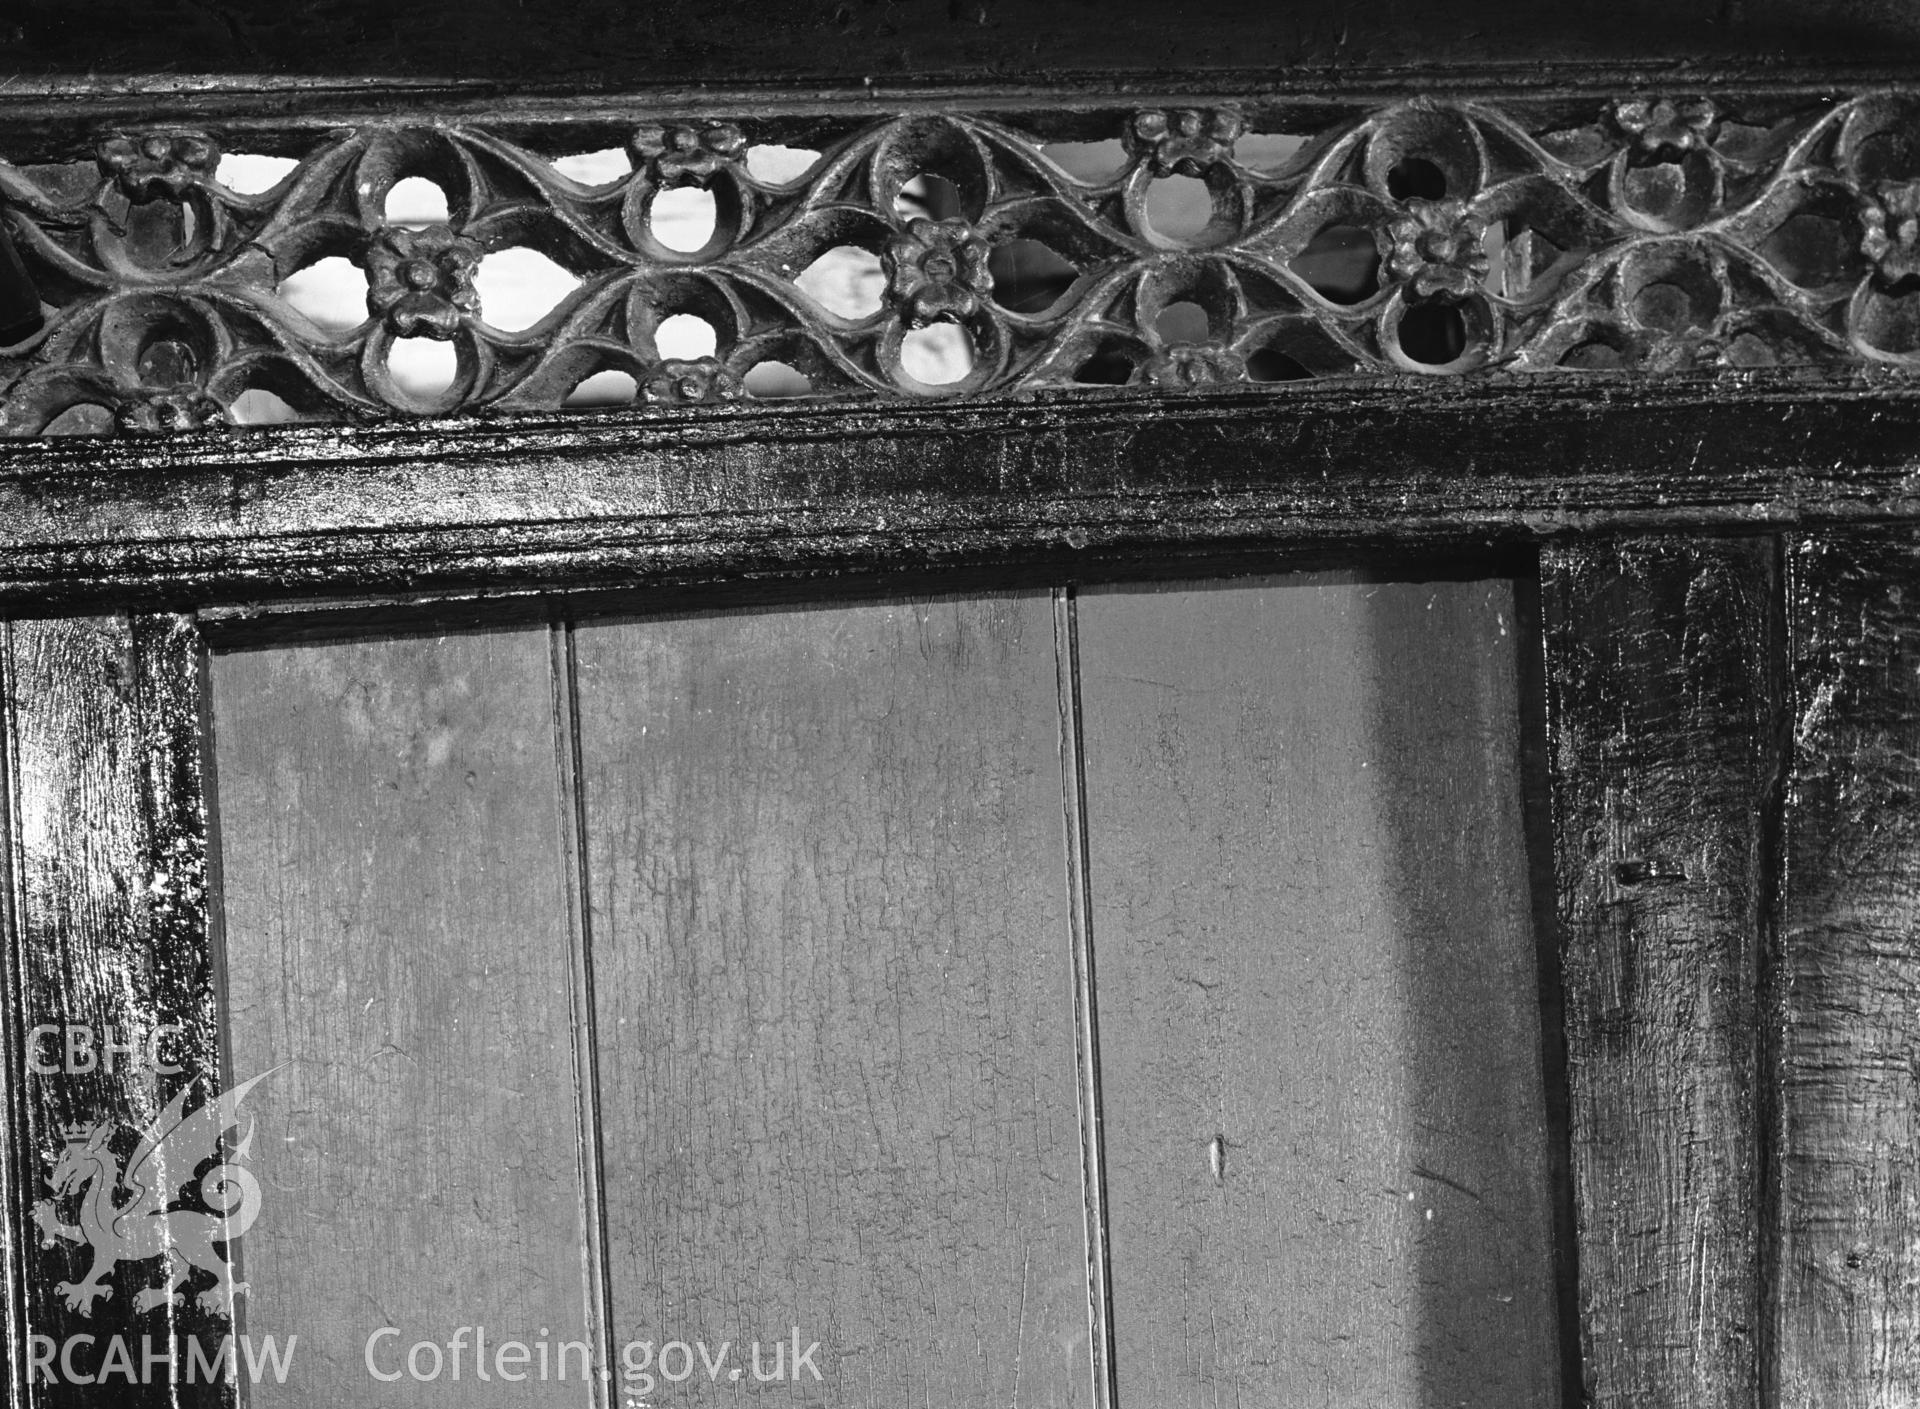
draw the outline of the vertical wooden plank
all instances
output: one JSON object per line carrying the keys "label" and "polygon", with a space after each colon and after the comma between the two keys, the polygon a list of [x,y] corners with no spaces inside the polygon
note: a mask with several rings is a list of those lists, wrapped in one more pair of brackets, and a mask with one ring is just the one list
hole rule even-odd
{"label": "vertical wooden plank", "polygon": [[1757,1004],[1769,846],[1777,777],[1774,546],[1771,539],[1724,541],[1650,539],[1558,547],[1543,554],[1555,847],[1567,1030],[1584,1369],[1592,1404],[1750,1409],[1756,1402],[1761,1316],[1758,1232],[1761,1209]]}
{"label": "vertical wooden plank", "polygon": [[[259,1090],[260,1128],[274,1146],[272,1198],[247,1241],[248,1332],[300,1335],[293,1373],[252,1393],[257,1406],[587,1404],[587,1367],[557,1346],[591,1342],[575,1057],[564,821],[546,632],[506,631],[309,645],[217,656],[212,667],[233,1064],[242,1075],[280,1068]],[[440,1347],[409,1364],[416,1341]]]}
{"label": "vertical wooden plank", "polygon": [[1920,547],[1910,535],[1835,534],[1796,540],[1789,554],[1789,618],[1794,734],[1785,828],[1780,970],[1781,1028],[1776,1330],[1778,1403],[1844,1409],[1912,1404],[1920,1395],[1920,952],[1915,940],[1920,885]]}
{"label": "vertical wooden plank", "polygon": [[33,1240],[28,1234],[27,1210],[40,1192],[34,1182],[36,1161],[28,1131],[25,1068],[21,1056],[26,1030],[20,916],[16,902],[17,842],[15,799],[15,708],[11,683],[11,624],[0,620],[0,1048],[6,1055],[0,1063],[0,1238],[0,1306],[5,1306],[4,1353],[0,1353],[0,1384],[7,1409],[28,1409],[32,1396],[29,1388],[27,1287],[32,1275],[26,1260]]}
{"label": "vertical wooden plank", "polygon": [[1095,959],[1092,934],[1091,849],[1087,830],[1077,588],[1063,587],[1053,590],[1054,636],[1058,687],[1069,924],[1072,938],[1074,1011],[1077,1040],[1082,1172],[1086,1203],[1091,1356],[1096,1409],[1116,1404],[1107,1178]]}
{"label": "vertical wooden plank", "polygon": [[574,1031],[574,1077],[579,1125],[587,1321],[593,1333],[594,1366],[600,1381],[593,1399],[594,1409],[606,1409],[612,1401],[611,1301],[605,1245],[604,1122],[601,1115],[599,1066],[602,1047],[593,982],[593,946],[579,732],[577,682],[573,627],[556,613],[548,629],[561,800],[560,834],[567,868],[566,900],[569,941],[571,1008]]}
{"label": "vertical wooden plank", "polygon": [[[67,1123],[119,1125],[108,1152],[123,1163],[136,1137],[184,1085],[220,1080],[216,982],[208,944],[198,631],[191,618],[167,614],[15,621],[6,628],[4,670],[11,934],[6,1042],[12,1134],[10,1223],[33,1230],[9,1271],[20,1298],[12,1307],[29,1353],[34,1404],[81,1405],[216,1405],[231,1401],[222,1384],[174,1385],[168,1362],[144,1363],[143,1350],[164,1357],[195,1336],[211,1355],[231,1326],[226,1313],[189,1299],[142,1311],[138,1295],[163,1280],[159,1258],[118,1261],[101,1281],[107,1293],[71,1306],[60,1284],[87,1285],[97,1239],[53,1236],[32,1221],[36,1204],[76,1233],[98,1178],[59,1193],[49,1185]],[[116,1338],[130,1356],[130,1372],[109,1357]],[[156,1065],[149,1040],[166,1026]],[[106,1374],[106,1385],[75,1383],[76,1378]]]}
{"label": "vertical wooden plank", "polygon": [[1226,586],[1089,593],[1079,604],[1083,705],[1120,1403],[1174,1407],[1293,1402],[1346,1406],[1553,1404],[1557,1397],[1552,1240],[1535,955],[1522,824],[1512,592],[1506,583],[1365,584],[1273,579]]}
{"label": "vertical wooden plank", "polygon": [[[731,1344],[729,1367],[668,1385],[660,1358],[627,1391],[644,1399],[649,1383],[681,1404],[733,1403],[758,1392],[794,1404],[1088,1404],[1092,1378],[1051,611],[1044,595],[835,607],[580,628],[577,655],[602,1061],[608,1225],[617,1342]],[[785,1340],[787,1383],[757,1387],[751,1347],[758,1340],[764,1374]],[[794,1330],[819,1379],[792,1360]]]}

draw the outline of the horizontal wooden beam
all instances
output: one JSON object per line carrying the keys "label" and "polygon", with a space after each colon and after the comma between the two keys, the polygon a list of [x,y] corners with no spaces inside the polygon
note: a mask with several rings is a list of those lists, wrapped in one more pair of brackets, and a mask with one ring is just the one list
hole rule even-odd
{"label": "horizontal wooden beam", "polygon": [[203,604],[377,592],[493,594],[1028,565],[1083,578],[1226,554],[1337,554],[1364,547],[1448,551],[1647,530],[1747,531],[1920,519],[1920,394],[1865,386],[1661,385],[1603,377],[1578,388],[1540,383],[1096,399],[1049,395],[952,407],[827,408],[774,412],[728,407],[556,418],[509,426],[480,423],[193,434],[155,442],[51,441],[0,446],[0,600],[55,605],[114,599]]}
{"label": "horizontal wooden beam", "polygon": [[806,0],[771,8],[724,0],[663,0],[640,11],[577,0],[530,7],[513,0],[429,0],[401,12],[376,0],[336,0],[322,8],[296,11],[267,0],[229,0],[217,6],[111,0],[62,4],[41,2],[14,7],[0,36],[11,82],[102,88],[123,75],[179,74],[313,81],[357,73],[519,84],[565,81],[597,87],[634,81],[799,83],[827,78],[992,77],[1039,81],[1074,72],[1190,73],[1238,67],[1271,73],[1301,69],[1343,71],[1397,63],[1444,67],[1502,60],[1516,65],[1555,60],[1679,65],[1885,62],[1920,52],[1920,18],[1895,0],[1587,0],[1547,8],[1524,0],[1368,7],[1318,0],[1275,6],[1236,0],[1176,8],[1143,0],[1024,5],[1002,0]]}

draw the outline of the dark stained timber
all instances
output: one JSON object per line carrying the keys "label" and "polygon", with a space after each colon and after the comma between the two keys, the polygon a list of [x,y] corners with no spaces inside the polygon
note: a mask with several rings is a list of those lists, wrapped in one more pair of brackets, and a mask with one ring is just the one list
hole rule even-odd
{"label": "dark stained timber", "polygon": [[[46,327],[0,350],[0,434],[35,437],[84,406],[128,436],[162,436],[235,422],[246,393],[273,393],[293,416],[334,421],[560,411],[587,379],[616,373],[648,408],[793,396],[917,400],[1113,384],[1178,393],[1223,385],[1282,392],[1298,381],[1530,376],[1577,381],[1619,373],[1911,373],[1920,363],[1911,313],[1915,98],[1896,91],[1643,91],[1605,94],[1435,92],[1383,104],[1375,94],[1290,102],[1279,92],[1050,108],[1015,96],[886,108],[867,89],[821,97],[815,109],[605,100],[573,121],[522,110],[499,126],[430,110],[307,132],[299,126],[133,123],[33,137],[0,124],[0,229],[20,258],[3,287],[23,318],[45,305]],[[504,297],[503,270],[532,260],[556,273],[537,309]],[[237,143],[283,152],[290,168],[247,181],[221,159]],[[327,261],[349,290],[330,303],[306,302]],[[406,214],[406,182],[430,182],[442,199]],[[688,200],[705,213],[676,225]]]}
{"label": "dark stained timber", "polygon": [[780,412],[725,407],[525,426],[386,427],[144,442],[0,443],[0,598],[35,603],[144,600],[243,603],[264,598],[380,592],[500,597],[598,586],[767,582],[908,570],[1040,565],[1078,575],[1121,574],[1223,554],[1346,554],[1374,547],[1464,549],[1572,534],[1669,528],[1724,530],[1920,518],[1920,398],[1908,392],[1619,381],[1563,391],[1536,382],[1316,392],[1292,405],[1245,394],[1194,394],[1177,402],[1055,394],[1032,402]]}
{"label": "dark stained timber", "polygon": [[1556,871],[1562,955],[1583,1350],[1588,1393],[1594,1406],[1662,1405],[1754,1409],[1762,1324],[1758,1234],[1762,1206],[1757,1004],[1776,753],[1772,721],[1779,688],[1775,655],[1773,542],[1768,539],[1713,541],[1650,538],[1551,548],[1542,555]]}
{"label": "dark stained timber", "polygon": [[1467,0],[1442,6],[1356,6],[1335,0],[1302,0],[1282,6],[1235,0],[1170,11],[1162,0],[1078,0],[1039,6],[1008,0],[899,0],[891,5],[802,0],[770,7],[733,0],[664,0],[641,11],[613,11],[592,0],[557,0],[534,9],[511,0],[425,0],[402,13],[377,0],[344,0],[294,12],[270,0],[228,0],[215,9],[109,0],[77,5],[29,0],[10,13],[7,54],[18,86],[62,95],[83,82],[107,88],[102,97],[153,105],[224,88],[267,96],[361,97],[346,75],[404,75],[429,92],[481,102],[526,87],[570,97],[621,82],[703,86],[750,82],[772,97],[863,78],[883,94],[954,82],[1076,83],[1089,94],[1218,80],[1314,82],[1347,88],[1376,83],[1383,68],[1404,82],[1478,71],[1491,62],[1547,73],[1569,84],[1592,81],[1597,66],[1616,65],[1630,78],[1671,70],[1689,74],[1745,66],[1776,72],[1782,55],[1838,66],[1897,65],[1920,52],[1920,21],[1898,0],[1745,0],[1738,5],[1582,0],[1549,8],[1524,0]]}
{"label": "dark stained timber", "polygon": [[1920,892],[1920,814],[1915,804],[1920,737],[1920,547],[1911,536],[1821,535],[1794,540],[1789,559],[1794,740],[1786,819],[1780,967],[1781,1095],[1778,1213],[1770,1232],[1778,1258],[1778,1402],[1851,1409],[1902,1403],[1920,1392],[1920,1129],[1916,1099],[1916,1042],[1920,1040],[1920,953],[1915,946],[1915,904]]}
{"label": "dark stained timber", "polygon": [[[198,632],[190,616],[116,615],[9,623],[5,628],[3,664],[11,925],[6,1070],[11,1089],[8,1160],[15,1197],[6,1214],[14,1242],[11,1278],[24,1287],[15,1328],[63,1350],[70,1336],[96,1337],[74,1351],[79,1374],[102,1369],[111,1337],[124,1337],[139,1377],[144,1336],[160,1355],[196,1336],[211,1357],[232,1324],[226,1312],[201,1305],[202,1275],[180,1300],[143,1313],[136,1298],[167,1279],[152,1256],[112,1264],[103,1298],[71,1308],[59,1284],[86,1285],[95,1247],[110,1246],[83,1210],[104,1193],[102,1176],[58,1194],[50,1187],[72,1123],[88,1131],[117,1124],[106,1154],[125,1164],[133,1140],[189,1082],[209,1095],[221,1078],[217,985],[208,934]],[[202,1383],[169,1389],[164,1366],[154,1384],[113,1382],[116,1405],[229,1404],[225,1386]],[[36,1376],[33,1404],[51,1409],[97,1405],[97,1391]],[[54,1220],[89,1237],[80,1242],[46,1227]]]}
{"label": "dark stained timber", "polygon": [[[1914,863],[1920,481],[1920,20],[1892,0],[1632,0],[1557,8],[1500,0],[1369,21],[1338,0],[1186,7],[812,0],[790,7],[526,4],[27,4],[0,21],[0,306],[0,575],[6,908],[4,1219],[13,1405],[94,1409],[98,1394],[22,1388],[32,1336],[224,1328],[193,1301],[134,1321],[131,1263],[87,1320],[54,1292],[85,1260],[31,1214],[70,1121],[146,1121],[181,1080],[223,1080],[217,879],[202,804],[200,632],[219,616],[258,636],[422,611],[517,621],[957,584],[981,591],[1256,571],[1382,554],[1530,553],[1541,547],[1584,1388],[1597,1409],[1881,1409],[1920,1397]],[[511,1149],[568,1159],[597,1098],[583,1034],[604,1042],[613,1312],[657,1319],[669,1265],[703,1315],[740,1310],[703,1247],[790,1302],[818,1292],[872,1345],[929,1282],[921,1361],[862,1364],[874,1399],[926,1389],[1099,1405],[1103,1253],[1112,1252],[1115,1375],[1130,1406],[1262,1379],[1271,1317],[1340,1311],[1280,1295],[1319,1254],[1227,1201],[1342,1153],[1273,1160],[1194,1103],[1142,1113],[1141,1082],[1277,1102],[1302,1072],[1359,1073],[1300,1038],[1281,1070],[1248,993],[1309,982],[1268,949],[1158,933],[1154,902],[1268,933],[1267,798],[1338,774],[1338,739],[1285,779],[1258,711],[1156,728],[1152,683],[1094,680],[1065,795],[1090,867],[1060,855],[1057,664],[1040,592],[785,638],[777,616],[584,627],[578,732],[569,653],[546,640],[474,674],[539,711],[470,730],[524,769],[486,795],[534,841],[468,876],[485,991],[550,1028]],[[1546,1242],[1386,1228],[1371,1249],[1416,1247],[1416,1288],[1352,1292],[1384,1315],[1354,1376],[1385,1379],[1424,1324],[1444,1334],[1413,1395],[1431,1405],[1483,1370],[1548,1403],[1552,1368],[1484,1347],[1551,1342]],[[1509,661],[1468,690],[1440,643],[1381,615],[1366,630],[1459,688],[1389,691],[1365,727],[1411,744],[1383,815],[1404,880],[1490,867],[1496,765],[1448,752],[1511,702]],[[593,1318],[602,1299],[592,1149],[531,1184],[551,1244],[515,1307]],[[1424,1028],[1439,1103],[1526,1127],[1522,1151],[1478,1149],[1536,1232],[1531,1105],[1492,1109],[1531,1066],[1461,1067]],[[29,1032],[72,1022],[96,1033],[171,1022],[181,1074],[29,1071]],[[354,1019],[273,990],[272,951],[239,934],[254,1057]],[[1249,823],[1174,826],[1140,767],[1209,737],[1245,745],[1193,765]],[[357,1179],[394,1178],[413,1096],[344,1076],[376,1120],[326,1115]],[[480,264],[510,251],[552,259],[574,280],[549,319],[505,330]],[[484,836],[461,783],[409,794],[417,822],[366,867]],[[1471,966],[1518,962],[1518,879],[1442,890],[1512,945],[1457,948]],[[304,993],[352,946],[255,894]],[[284,287],[325,258],[368,282],[345,327],[317,327]],[[878,302],[845,317],[818,304],[797,275],[834,249],[864,263]],[[282,880],[272,778],[235,783],[267,830],[230,838],[263,892]],[[1102,1068],[1075,1072],[1072,972],[1101,945]],[[1476,1185],[1395,1127],[1380,1144],[1445,1211]],[[1248,864],[1232,892],[1127,894],[1180,858]],[[1487,1023],[1431,968],[1417,971],[1476,1041],[1522,1031],[1514,987]],[[698,251],[661,240],[656,203],[711,198],[715,233]],[[413,230],[387,219],[385,196],[409,176],[440,184],[447,214]],[[804,1015],[758,970],[710,962],[728,944],[828,990]],[[407,386],[386,353],[406,339],[451,356],[444,387]],[[905,347],[928,334],[967,350],[955,381],[920,382]],[[288,159],[279,188],[243,193],[221,177],[222,154]],[[375,1249],[379,1212],[350,1209],[344,1238],[405,1280],[404,1239]],[[578,383],[607,371],[633,377],[631,410],[576,411]],[[436,1147],[473,1156],[487,1139],[432,1088]],[[1212,957],[1239,987],[1153,987],[1154,966]],[[730,629],[789,673],[777,690],[727,672]],[[966,1260],[957,1279],[916,1261],[930,1207]],[[450,922],[429,936],[424,991],[471,959]],[[701,1220],[715,1192],[780,1233],[761,1243]],[[1003,850],[957,848],[928,813],[988,818]],[[1168,834],[1163,851],[1098,830],[1117,800]],[[682,315],[710,325],[713,356],[673,356],[660,325]],[[1002,1330],[1023,1350],[1014,1384],[966,1347]],[[790,892],[883,937],[876,950],[784,904]],[[248,392],[318,426],[233,426]],[[1408,887],[1388,920],[1438,932],[1430,888]],[[696,1084],[734,1091],[746,1065],[762,1106],[696,1104]],[[628,164],[596,186],[562,164],[597,149]],[[632,747],[635,719],[694,741],[687,752]],[[705,832],[649,848],[688,797]],[[456,1232],[455,1277],[504,1254]],[[771,146],[821,155],[779,177],[753,164]],[[307,1226],[285,1245],[326,1267],[330,1230]],[[824,1109],[803,1146],[768,1109]],[[352,791],[344,780],[314,751],[296,783]],[[1117,1197],[1087,1216],[1084,1153]],[[1793,533],[1785,610],[1768,534]],[[496,927],[517,915],[541,937],[531,960]],[[470,1082],[475,1049],[451,1045],[436,1072]],[[1512,1313],[1458,1292],[1522,1284]],[[760,400],[768,362],[807,396]],[[1463,828],[1447,764],[1478,787]],[[1105,866],[1105,897],[1058,886]],[[417,783],[411,743],[385,783]]]}

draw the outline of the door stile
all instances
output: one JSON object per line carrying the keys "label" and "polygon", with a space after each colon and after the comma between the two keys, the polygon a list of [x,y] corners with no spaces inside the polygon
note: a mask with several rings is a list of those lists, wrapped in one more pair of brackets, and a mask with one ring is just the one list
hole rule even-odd
{"label": "door stile", "polygon": [[1772,540],[1644,538],[1553,547],[1542,553],[1553,828],[1568,1051],[1571,1146],[1585,1387],[1595,1408],[1655,1403],[1693,1409],[1753,1409],[1759,1401],[1763,1294],[1757,1237],[1763,1202],[1763,1096],[1759,1012],[1771,815],[1777,810],[1775,725],[1780,673],[1774,626],[1778,584]]}
{"label": "door stile", "polygon": [[4,681],[12,979],[6,1010],[10,1125],[6,1164],[13,1181],[6,1213],[20,1333],[11,1389],[17,1402],[38,1406],[86,1403],[89,1390],[34,1373],[35,1354],[61,1353],[76,1336],[72,1362],[85,1374],[106,1367],[115,1335],[127,1345],[137,1382],[113,1381],[118,1403],[223,1406],[234,1402],[224,1376],[173,1386],[163,1354],[183,1363],[192,1337],[212,1361],[233,1322],[189,1297],[141,1314],[133,1298],[161,1280],[154,1262],[120,1262],[107,1294],[71,1307],[58,1286],[87,1283],[89,1244],[36,1226],[36,1207],[64,1223],[74,1204],[50,1205],[46,1181],[74,1135],[117,1123],[109,1153],[124,1162],[132,1130],[146,1129],[180,1091],[197,1084],[201,1099],[218,1089],[223,1074],[219,981],[210,914],[201,636],[193,616],[169,614],[114,614],[12,622],[6,627]]}

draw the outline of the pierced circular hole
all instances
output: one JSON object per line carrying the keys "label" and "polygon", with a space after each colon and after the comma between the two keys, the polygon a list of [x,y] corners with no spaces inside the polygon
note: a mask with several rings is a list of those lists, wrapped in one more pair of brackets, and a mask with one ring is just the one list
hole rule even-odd
{"label": "pierced circular hole", "polygon": [[1760,244],[1758,252],[1795,285],[1804,288],[1818,288],[1845,280],[1856,246],[1839,220],[1813,212],[1802,212],[1787,219]]}
{"label": "pierced circular hole", "polygon": [[1641,327],[1671,333],[1712,326],[1721,310],[1724,296],[1719,279],[1704,255],[1661,241],[1629,256],[1620,266],[1620,302]]}
{"label": "pierced circular hole", "polygon": [[1860,335],[1872,346],[1883,351],[1898,354],[1910,354],[1920,349],[1920,297],[1909,296],[1876,296],[1868,299],[1859,324]]}
{"label": "pierced circular hole", "polygon": [[959,190],[950,179],[922,172],[906,182],[895,197],[894,210],[904,219],[919,217],[942,220],[962,215],[962,204]]}
{"label": "pierced circular hole", "polygon": [[1105,350],[1096,353],[1084,361],[1074,372],[1073,378],[1076,383],[1091,385],[1126,385],[1134,373],[1134,361],[1118,351]]}
{"label": "pierced circular hole", "polygon": [[800,290],[827,311],[845,318],[865,318],[879,311],[886,278],[879,257],[871,252],[851,246],[839,246],[824,253],[794,280]]}
{"label": "pierced circular hole", "polygon": [[113,432],[115,424],[113,414],[101,405],[81,404],[68,408],[53,419],[41,433],[48,436],[82,435],[87,436],[109,435]]}
{"label": "pierced circular hole", "polygon": [[141,251],[148,263],[161,264],[191,259],[200,221],[194,205],[156,201],[127,207],[121,221],[126,231],[126,243],[130,248]]}
{"label": "pierced circular hole", "polygon": [[514,247],[485,255],[474,272],[474,281],[486,322],[502,331],[517,332],[534,326],[579,287],[580,280],[539,251],[524,247]]}
{"label": "pierced circular hole", "polygon": [[1687,288],[1676,282],[1660,281],[1646,284],[1635,294],[1632,307],[1635,317],[1646,327],[1672,332],[1708,325],[1717,311],[1717,297],[1709,300],[1702,290]]}
{"label": "pierced circular hole", "polygon": [[1325,300],[1340,305],[1356,304],[1377,293],[1380,261],[1378,245],[1373,234],[1362,226],[1334,225],[1319,231],[1290,263],[1289,268]]}
{"label": "pierced circular hole", "polygon": [[713,237],[717,221],[717,208],[713,193],[698,187],[686,186],[657,192],[652,198],[648,212],[648,226],[655,239],[666,248],[683,253],[697,252],[705,247]]}
{"label": "pierced circular hole", "polygon": [[1258,384],[1309,379],[1312,374],[1292,356],[1273,348],[1263,348],[1252,353],[1247,360],[1247,370],[1250,379]]}
{"label": "pierced circular hole", "polygon": [[154,340],[141,350],[136,362],[136,376],[148,386],[163,387],[186,385],[195,380],[197,360],[191,347],[177,339],[162,337]]}
{"label": "pierced circular hole", "polygon": [[747,394],[758,399],[781,399],[805,396],[814,390],[808,377],[788,364],[777,361],[764,361],[751,368],[743,379],[742,385]]}
{"label": "pierced circular hole", "polygon": [[623,181],[633,170],[629,153],[623,148],[616,147],[590,152],[566,155],[552,160],[552,166],[556,172],[580,184],[590,187],[603,187]]}
{"label": "pierced circular hole", "polygon": [[368,281],[362,270],[342,256],[328,256],[289,276],[278,288],[279,296],[325,332],[342,332],[359,326],[368,316],[367,301]]}
{"label": "pierced circular hole", "polygon": [[1213,217],[1214,209],[1212,194],[1203,180],[1192,177],[1176,175],[1156,179],[1149,185],[1145,202],[1146,222],[1152,232],[1166,239],[1180,241],[1192,240],[1205,232]]}
{"label": "pierced circular hole", "polygon": [[1441,302],[1427,302],[1413,305],[1406,309],[1399,322],[1397,334],[1401,350],[1411,361],[1428,366],[1442,366],[1453,362],[1465,352],[1468,340],[1466,319],[1458,305]]}
{"label": "pierced circular hole", "polygon": [[563,409],[589,409],[630,405],[636,400],[638,393],[637,381],[630,373],[616,369],[605,369],[583,379],[562,401]]}
{"label": "pierced circular hole", "polygon": [[387,224],[417,228],[449,222],[450,217],[446,194],[440,186],[424,177],[414,176],[402,179],[389,190],[384,207],[384,219]]}
{"label": "pierced circular hole", "polygon": [[297,159],[249,153],[228,153],[223,155],[215,171],[215,179],[237,194],[258,194],[273,189],[299,165]]}
{"label": "pierced circular hole", "polygon": [[1022,239],[995,246],[989,255],[989,269],[994,282],[994,297],[1001,307],[1014,312],[1037,312],[1050,307],[1071,287],[1080,274],[1076,267],[1039,241]]}
{"label": "pierced circular hole", "polygon": [[963,380],[974,366],[974,350],[971,339],[965,329],[956,324],[937,323],[928,327],[909,331],[904,336],[901,349],[901,366],[906,375],[925,385],[936,386],[948,385]]}
{"label": "pierced circular hole", "polygon": [[717,335],[713,325],[699,316],[682,313],[669,316],[661,321],[655,331],[655,346],[663,359],[691,360],[716,355]]}
{"label": "pierced circular hole", "polygon": [[425,338],[396,339],[388,351],[387,366],[402,393],[421,400],[433,398],[446,391],[453,383],[457,374],[457,353],[451,343]]}
{"label": "pierced circular hole", "polygon": [[1463,195],[1472,190],[1482,171],[1483,149],[1466,118],[1457,111],[1405,108],[1386,118],[1368,142],[1360,166],[1368,184],[1395,199],[1439,199],[1449,194]]}
{"label": "pierced circular hole", "polygon": [[1181,301],[1167,305],[1156,318],[1155,330],[1163,344],[1207,344],[1210,340],[1210,323],[1206,312],[1199,304],[1189,301]]}
{"label": "pierced circular hole", "polygon": [[264,388],[249,388],[236,397],[229,409],[229,415],[234,424],[245,426],[264,426],[299,422],[302,418],[299,412],[277,394]]}
{"label": "pierced circular hole", "polygon": [[1408,156],[1403,158],[1388,170],[1387,183],[1389,194],[1399,200],[1414,199],[1440,200],[1446,196],[1448,182],[1446,175],[1437,164],[1424,158]]}
{"label": "pierced circular hole", "polygon": [[747,173],[754,179],[769,184],[785,184],[801,178],[819,161],[820,152],[809,149],[789,147],[776,144],[760,144],[749,147],[746,158]]}
{"label": "pierced circular hole", "polygon": [[1733,339],[1727,348],[1727,360],[1734,366],[1743,368],[1762,367],[1779,365],[1783,359],[1769,343],[1754,332],[1742,332]]}
{"label": "pierced circular hole", "polygon": [[1118,176],[1130,163],[1124,144],[1118,138],[1094,142],[1063,142],[1046,144],[1042,149],[1045,155],[1070,176],[1082,182],[1103,184]]}
{"label": "pierced circular hole", "polygon": [[1613,370],[1626,366],[1626,357],[1620,349],[1605,341],[1591,340],[1577,345],[1560,358],[1559,366],[1583,370]]}
{"label": "pierced circular hole", "polygon": [[1852,164],[1862,182],[1871,183],[1892,179],[1908,179],[1920,172],[1920,136],[1903,126],[1874,133],[1860,141],[1855,149]]}
{"label": "pierced circular hole", "polygon": [[1684,229],[1696,224],[1707,215],[1712,199],[1712,173],[1704,157],[1690,158],[1679,162],[1662,162],[1630,169],[1624,178],[1624,192],[1629,205],[1651,228],[1671,230]]}

